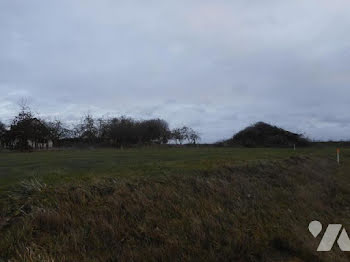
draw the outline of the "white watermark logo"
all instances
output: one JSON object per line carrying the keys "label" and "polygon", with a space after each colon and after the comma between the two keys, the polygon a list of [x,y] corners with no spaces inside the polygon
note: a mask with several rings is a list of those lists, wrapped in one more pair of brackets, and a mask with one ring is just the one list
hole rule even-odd
{"label": "white watermark logo", "polygon": [[[350,240],[348,235],[345,229],[341,224],[329,224],[325,232],[317,249],[317,251],[324,252],[330,251],[337,240],[337,245],[338,245],[341,251],[350,251]],[[312,235],[316,238],[321,232],[322,230],[322,224],[318,221],[312,221],[309,225],[309,230]]]}

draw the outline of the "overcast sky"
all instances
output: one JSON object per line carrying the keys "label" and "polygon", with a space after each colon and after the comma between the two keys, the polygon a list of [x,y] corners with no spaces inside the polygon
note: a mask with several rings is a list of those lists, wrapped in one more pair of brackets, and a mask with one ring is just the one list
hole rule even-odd
{"label": "overcast sky", "polygon": [[158,117],[166,119],[172,127],[188,125],[201,132],[204,143],[230,137],[244,126],[260,120],[281,126],[296,132],[301,132],[314,139],[350,139],[350,0],[263,0],[178,0],[174,1],[154,0],[142,1],[124,0],[0,0],[0,120],[7,122],[18,110],[17,102],[24,96],[28,99],[33,109],[43,117],[59,118],[71,122],[78,120],[83,113],[90,112],[95,116],[110,115],[124,115],[142,119]]}

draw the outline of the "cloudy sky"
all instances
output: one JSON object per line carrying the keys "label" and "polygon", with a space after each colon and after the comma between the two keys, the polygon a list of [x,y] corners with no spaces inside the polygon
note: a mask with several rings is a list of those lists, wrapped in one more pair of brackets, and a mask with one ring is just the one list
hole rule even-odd
{"label": "cloudy sky", "polygon": [[350,139],[350,1],[346,0],[263,0],[178,0],[174,1],[154,0],[143,1],[125,0],[0,0],[0,120],[7,122],[18,110],[18,101],[25,96],[30,102],[31,107],[43,117],[58,118],[70,122],[78,120],[83,113],[90,112],[95,116],[110,115],[125,115],[141,119],[158,117],[166,119],[172,127],[188,125],[201,132],[204,142],[210,142],[229,137],[243,127],[257,121],[266,121],[297,132],[301,132],[314,139]]}

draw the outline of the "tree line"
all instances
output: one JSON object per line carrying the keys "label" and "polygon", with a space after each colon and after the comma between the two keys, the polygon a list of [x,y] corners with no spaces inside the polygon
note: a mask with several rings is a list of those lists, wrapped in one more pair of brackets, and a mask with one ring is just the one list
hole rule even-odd
{"label": "tree line", "polygon": [[118,147],[137,145],[166,144],[172,141],[177,144],[181,144],[185,143],[196,144],[200,139],[199,133],[189,127],[185,126],[180,128],[170,129],[167,121],[160,119],[136,120],[132,118],[123,116],[119,117],[101,118],[95,118],[88,114],[84,116],[80,122],[70,127],[66,124],[59,120],[49,121],[38,117],[27,107],[22,107],[19,113],[11,120],[9,126],[0,121],[0,146],[12,149],[28,150],[37,145],[47,145],[48,141],[56,147],[64,146],[85,145],[96,145]]}

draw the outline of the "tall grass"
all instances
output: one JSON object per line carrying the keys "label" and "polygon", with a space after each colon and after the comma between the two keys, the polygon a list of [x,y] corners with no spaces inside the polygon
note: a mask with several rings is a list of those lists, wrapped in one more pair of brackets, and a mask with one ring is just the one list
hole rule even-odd
{"label": "tall grass", "polygon": [[[309,222],[316,219],[326,223],[337,221],[344,214],[338,205],[344,201],[336,197],[343,188],[337,182],[336,165],[334,161],[325,158],[293,156],[284,160],[268,161],[259,161],[236,166],[229,161],[214,169],[209,169],[194,173],[181,172],[160,176],[144,176],[97,178],[84,182],[78,181],[57,185],[44,185],[39,181],[26,182],[23,190],[16,193],[22,195],[15,203],[7,203],[14,208],[3,209],[1,219],[7,218],[8,222],[0,227],[0,257],[6,260],[17,261],[190,261],[348,261],[348,257],[339,251],[319,254],[315,251],[319,242],[308,233],[307,227]],[[26,206],[25,212],[15,211]]]}

